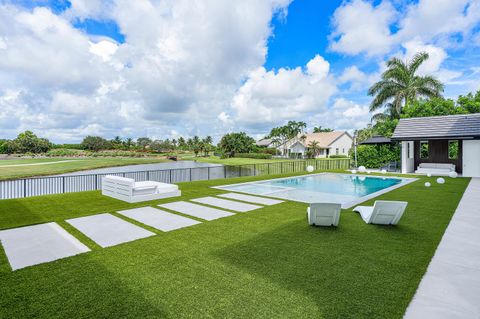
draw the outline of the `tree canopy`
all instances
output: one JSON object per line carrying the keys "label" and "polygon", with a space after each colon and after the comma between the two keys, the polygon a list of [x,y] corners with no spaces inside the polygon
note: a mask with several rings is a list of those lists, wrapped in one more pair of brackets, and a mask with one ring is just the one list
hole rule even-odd
{"label": "tree canopy", "polygon": [[427,75],[422,76],[417,74],[418,69],[429,57],[428,53],[424,52],[419,52],[409,61],[404,62],[398,58],[392,58],[387,63],[387,70],[381,74],[381,80],[370,87],[368,94],[374,97],[370,105],[370,110],[375,111],[385,106],[385,114],[392,118],[399,118],[403,107],[415,101],[418,97],[435,98],[441,97],[444,87],[442,83],[433,76]]}
{"label": "tree canopy", "polygon": [[249,153],[254,149],[255,145],[255,140],[251,137],[249,137],[244,131],[239,133],[230,133],[223,136],[220,141],[218,145],[219,149],[228,157],[234,157],[236,153]]}

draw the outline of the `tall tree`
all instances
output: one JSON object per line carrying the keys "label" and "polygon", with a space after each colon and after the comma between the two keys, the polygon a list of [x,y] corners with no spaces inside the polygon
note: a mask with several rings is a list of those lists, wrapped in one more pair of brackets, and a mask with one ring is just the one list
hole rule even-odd
{"label": "tall tree", "polygon": [[286,125],[278,127],[272,129],[268,137],[271,138],[273,143],[277,145],[282,145],[284,150],[284,156],[287,152],[287,142],[296,136],[306,128],[306,123],[304,122],[289,121]]}
{"label": "tall tree", "polygon": [[419,97],[432,98],[437,97],[441,97],[444,87],[442,83],[434,77],[427,75],[423,76],[417,75],[418,68],[430,57],[427,52],[419,52],[409,61],[405,62],[397,58],[390,59],[387,63],[387,70],[381,75],[381,80],[370,87],[368,94],[374,97],[370,105],[370,111],[374,111],[387,106],[387,114],[392,118],[399,118],[403,107],[414,101]]}
{"label": "tall tree", "polygon": [[321,148],[318,141],[312,141],[308,144],[308,148],[311,150],[313,157],[316,157],[320,152]]}
{"label": "tall tree", "polygon": [[320,126],[316,127],[314,127],[313,132],[314,133],[330,132],[333,132],[334,130],[330,128],[323,128]]}

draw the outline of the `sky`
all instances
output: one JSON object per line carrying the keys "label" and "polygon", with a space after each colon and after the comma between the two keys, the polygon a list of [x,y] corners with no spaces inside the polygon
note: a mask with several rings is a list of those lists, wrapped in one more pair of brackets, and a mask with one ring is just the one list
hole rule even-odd
{"label": "sky", "polygon": [[431,58],[419,69],[419,73],[434,75],[446,84],[444,96],[451,98],[480,89],[480,1],[472,0],[367,1],[299,0],[38,0],[0,0],[0,138],[12,138],[27,129],[56,143],[77,143],[89,134],[112,138],[116,136],[136,138],[144,136],[159,139],[210,135],[217,141],[224,133],[244,131],[256,138],[262,138],[272,128],[293,120],[306,122],[308,131],[317,126],[352,131],[366,126],[370,121],[368,87],[379,80],[388,59],[396,57],[406,60],[422,50],[428,52]]}

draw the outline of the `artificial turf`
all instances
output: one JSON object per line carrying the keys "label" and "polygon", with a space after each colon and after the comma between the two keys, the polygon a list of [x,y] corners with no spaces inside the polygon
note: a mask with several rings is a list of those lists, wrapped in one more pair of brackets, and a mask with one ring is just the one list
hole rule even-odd
{"label": "artificial turf", "polygon": [[[306,220],[306,203],[288,202],[166,233],[155,231],[158,235],[102,250],[72,228],[66,228],[93,250],[88,253],[12,272],[2,251],[0,257],[0,317],[11,318],[35,317],[40,318],[89,318],[93,317],[132,318],[156,317],[173,318],[401,318],[419,283],[449,221],[469,181],[465,178],[447,179],[446,184],[440,185],[426,177],[376,198],[409,201],[407,211],[397,227],[368,225],[350,210],[343,210],[338,229],[308,227]],[[0,229],[50,221],[62,221],[68,218],[174,201],[170,199],[132,204],[101,196],[99,191],[0,201]],[[183,200],[225,192],[208,187],[269,177],[265,176],[180,184]],[[431,180],[432,188],[423,187],[425,180]],[[374,204],[372,199],[364,204]]]}

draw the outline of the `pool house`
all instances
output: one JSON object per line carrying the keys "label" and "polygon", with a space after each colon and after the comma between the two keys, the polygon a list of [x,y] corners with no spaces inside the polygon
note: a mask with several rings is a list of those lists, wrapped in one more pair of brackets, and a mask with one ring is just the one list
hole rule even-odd
{"label": "pool house", "polygon": [[401,142],[401,159],[402,173],[430,173],[436,175],[448,175],[452,170],[467,177],[480,177],[480,112],[475,114],[440,116],[401,119],[395,130],[391,140]]}

